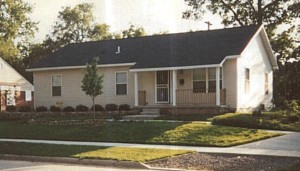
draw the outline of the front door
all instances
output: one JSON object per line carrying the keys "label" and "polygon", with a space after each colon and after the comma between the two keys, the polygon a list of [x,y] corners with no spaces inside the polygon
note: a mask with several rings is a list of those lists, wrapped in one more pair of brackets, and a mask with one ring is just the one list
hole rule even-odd
{"label": "front door", "polygon": [[169,103],[169,71],[157,71],[156,74],[156,99],[157,103]]}

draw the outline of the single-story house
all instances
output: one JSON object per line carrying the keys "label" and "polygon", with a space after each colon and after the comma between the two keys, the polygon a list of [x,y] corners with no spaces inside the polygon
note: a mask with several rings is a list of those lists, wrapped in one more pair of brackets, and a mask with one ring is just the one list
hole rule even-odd
{"label": "single-story house", "polygon": [[86,64],[96,57],[100,58],[98,73],[104,75],[103,88],[103,94],[96,98],[96,103],[104,105],[109,103],[122,104],[127,104],[138,107],[157,106],[155,107],[170,106],[176,107],[183,106],[187,107],[216,106],[225,106],[236,110],[253,109],[263,104],[267,107],[272,105],[273,87],[273,70],[278,67],[265,30],[263,26],[247,26],[204,31],[159,35],[113,40],[99,41],[69,44],[29,68],[28,71],[33,72],[35,91],[35,106],[44,106],[48,107],[52,105],[65,106],[75,106],[80,104],[91,106],[91,100],[80,88]]}
{"label": "single-story house", "polygon": [[12,105],[17,107],[25,105],[33,106],[33,96],[34,88],[32,84],[28,81],[19,73],[2,58],[0,56],[0,93],[1,91],[0,100],[0,111],[4,111],[6,110],[6,106]]}

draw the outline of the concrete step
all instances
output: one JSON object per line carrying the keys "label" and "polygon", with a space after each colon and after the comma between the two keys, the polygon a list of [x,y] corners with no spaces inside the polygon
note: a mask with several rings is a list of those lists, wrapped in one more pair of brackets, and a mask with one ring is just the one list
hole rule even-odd
{"label": "concrete step", "polygon": [[147,108],[143,109],[143,111],[141,113],[141,115],[159,115],[160,113],[160,109],[156,109]]}
{"label": "concrete step", "polygon": [[123,120],[128,121],[138,121],[149,120],[153,120],[155,118],[161,116],[159,115],[128,115],[130,116],[125,116],[124,115]]}

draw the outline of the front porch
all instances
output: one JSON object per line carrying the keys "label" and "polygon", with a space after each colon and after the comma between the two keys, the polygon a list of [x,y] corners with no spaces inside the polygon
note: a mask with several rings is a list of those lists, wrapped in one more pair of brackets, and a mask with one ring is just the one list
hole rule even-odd
{"label": "front porch", "polygon": [[226,91],[222,85],[222,68],[217,67],[209,68],[203,68],[180,70],[168,70],[154,71],[134,72],[134,93],[135,107],[145,107],[149,106],[164,107],[198,107],[217,106],[226,105]]}

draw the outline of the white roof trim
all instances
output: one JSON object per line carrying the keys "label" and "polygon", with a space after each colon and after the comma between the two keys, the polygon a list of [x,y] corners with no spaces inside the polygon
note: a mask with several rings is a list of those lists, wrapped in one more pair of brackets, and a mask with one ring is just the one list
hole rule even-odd
{"label": "white roof trim", "polygon": [[154,71],[170,70],[174,70],[189,69],[205,68],[216,67],[221,67],[221,65],[219,64],[212,64],[210,65],[204,65],[188,66],[173,67],[169,67],[153,68],[147,68],[135,69],[131,69],[128,71],[133,72],[139,72]]}
{"label": "white roof trim", "polygon": [[220,64],[222,67],[223,65],[223,63],[228,59],[235,59],[240,57],[240,55],[233,55],[229,56],[226,56]]}
{"label": "white roof trim", "polygon": [[[85,66],[66,66],[64,67],[53,67],[39,68],[27,69],[25,70],[29,72],[42,71],[55,70],[59,70],[74,69],[82,69],[87,67]],[[97,67],[112,67],[127,66],[132,66],[136,64],[137,63],[119,63],[117,64],[105,64],[97,65]]]}

